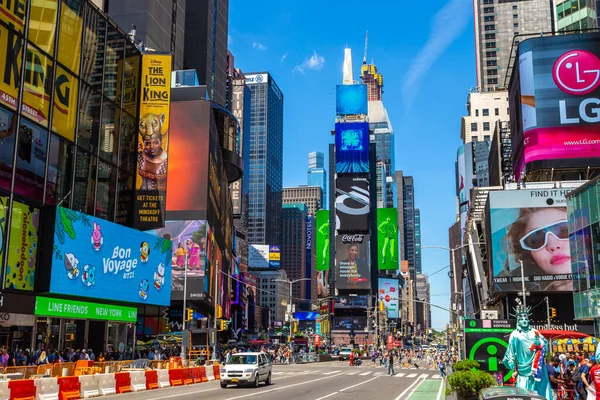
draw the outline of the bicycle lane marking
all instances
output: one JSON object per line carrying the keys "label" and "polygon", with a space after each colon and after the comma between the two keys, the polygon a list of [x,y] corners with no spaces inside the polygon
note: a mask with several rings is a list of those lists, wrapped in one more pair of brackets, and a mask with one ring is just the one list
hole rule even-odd
{"label": "bicycle lane marking", "polygon": [[439,400],[440,387],[444,384],[444,381],[440,382],[437,380],[428,379],[424,379],[420,385],[418,385],[408,397],[408,400]]}

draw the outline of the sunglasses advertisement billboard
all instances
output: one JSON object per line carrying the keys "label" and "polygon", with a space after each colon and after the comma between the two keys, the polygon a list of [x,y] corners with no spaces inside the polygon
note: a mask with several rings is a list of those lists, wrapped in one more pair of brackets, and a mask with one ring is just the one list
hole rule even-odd
{"label": "sunglasses advertisement billboard", "polygon": [[538,169],[600,166],[600,32],[591,32],[582,34],[537,37],[525,40],[518,45],[518,68],[515,68],[509,89],[513,157],[515,168],[515,176]]}
{"label": "sunglasses advertisement billboard", "polygon": [[149,53],[142,56],[142,82],[140,90],[140,98],[138,132],[137,166],[135,204],[134,224],[136,228],[145,230],[158,228],[164,226],[166,211],[166,185],[168,164],[169,124],[173,118],[170,114],[171,68],[172,59],[171,55]]}
{"label": "sunglasses advertisement billboard", "polygon": [[171,295],[171,255],[172,243],[168,240],[113,223],[62,207],[51,209],[45,209],[45,226],[43,231],[49,232],[53,231],[53,237],[44,240],[48,240],[48,245],[43,247],[42,259],[51,261],[51,271],[44,271],[45,276],[40,276],[44,291],[59,294],[153,305],[169,306]]}
{"label": "sunglasses advertisement billboard", "polygon": [[387,310],[387,314],[388,318],[395,319],[399,319],[399,300],[400,296],[399,287],[399,283],[397,279],[378,278],[378,294],[379,300],[383,302],[384,305]]}
{"label": "sunglasses advertisement billboard", "polygon": [[164,228],[147,232],[171,241],[172,243],[171,266],[172,273],[171,288],[171,300],[182,300],[185,275],[185,268],[187,263],[187,284],[186,291],[188,300],[195,300],[205,298],[204,278],[206,274],[207,263],[206,258],[207,254],[207,237],[208,225],[205,220],[193,220],[189,221],[166,221]]}
{"label": "sunglasses advertisement billboard", "polygon": [[363,84],[358,84],[354,85],[336,85],[336,113],[339,115],[363,115],[368,114],[368,108],[367,85]]}
{"label": "sunglasses advertisement billboard", "polygon": [[370,227],[370,198],[369,181],[367,175],[339,175],[336,179],[336,197],[335,202],[336,224],[336,228],[340,233],[351,232],[368,232]]}
{"label": "sunglasses advertisement billboard", "polygon": [[370,235],[356,234],[345,234],[336,236],[336,288],[344,290],[361,289],[368,290],[370,287],[370,273],[369,250]]}
{"label": "sunglasses advertisement billboard", "polygon": [[340,174],[351,173],[369,173],[369,124],[366,122],[344,122],[335,124],[335,151],[336,173]]}
{"label": "sunglasses advertisement billboard", "polygon": [[398,216],[396,208],[377,208],[377,230],[378,238],[377,242],[378,246],[378,270],[398,270],[398,227],[397,222]]}
{"label": "sunglasses advertisement billboard", "polygon": [[572,291],[573,286],[572,281],[571,259],[565,195],[572,189],[523,189],[519,190],[490,191],[488,199],[489,219],[488,241],[491,251],[491,261],[493,290],[497,292],[521,292],[521,270],[519,261],[523,262],[523,273],[527,290],[534,292],[545,291]]}

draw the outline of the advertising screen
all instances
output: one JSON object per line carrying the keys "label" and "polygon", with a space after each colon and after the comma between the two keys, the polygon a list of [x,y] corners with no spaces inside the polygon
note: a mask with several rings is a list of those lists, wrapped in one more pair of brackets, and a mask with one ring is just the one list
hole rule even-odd
{"label": "advertising screen", "polygon": [[514,172],[518,177],[524,168],[528,171],[543,168],[600,166],[600,116],[598,109],[600,102],[600,32],[582,34],[533,38],[521,42],[518,49],[518,58],[519,66],[513,77],[510,88],[511,112],[511,131],[513,131],[513,149],[517,146],[515,165],[521,169]]}
{"label": "advertising screen", "polygon": [[33,291],[36,271],[37,250],[39,246],[38,239],[40,211],[39,209],[13,200],[10,232],[7,251],[8,255],[6,270],[5,288],[29,291]]}
{"label": "advertising screen", "polygon": [[369,181],[367,175],[359,176],[338,175],[336,182],[336,198],[335,202],[336,222],[336,228],[340,233],[347,232],[368,232],[370,227],[370,198]]}
{"label": "advertising screen", "polygon": [[275,269],[280,267],[281,253],[281,249],[279,245],[270,245],[269,248],[269,268],[273,268]]}
{"label": "advertising screen", "polygon": [[364,330],[367,326],[367,317],[348,316],[344,317],[334,317],[333,330]]}
{"label": "advertising screen", "polygon": [[377,230],[378,238],[377,242],[378,246],[378,270],[398,270],[399,265],[398,246],[398,226],[397,222],[398,218],[397,208],[377,208]]}
{"label": "advertising screen", "polygon": [[269,245],[248,245],[248,267],[255,269],[268,269],[270,264],[269,255]]}
{"label": "advertising screen", "polygon": [[323,298],[328,297],[330,288],[329,281],[330,245],[330,226],[329,219],[330,217],[329,210],[317,210],[316,212],[315,247],[316,263],[315,268],[317,271],[317,293],[319,298]]}
{"label": "advertising screen", "polygon": [[136,185],[134,224],[136,228],[145,230],[158,228],[164,226],[166,201],[166,185],[169,149],[169,124],[173,117],[169,114],[171,83],[171,55],[147,53],[142,56],[142,81],[140,89],[140,99],[138,133]]}
{"label": "advertising screen", "polygon": [[353,115],[368,114],[368,108],[367,85],[361,84],[355,85],[336,85],[336,113],[339,115]]}
{"label": "advertising screen", "polygon": [[194,220],[190,221],[166,221],[165,227],[157,230],[147,232],[171,241],[172,242],[171,265],[172,274],[171,287],[171,300],[182,300],[186,262],[188,267],[187,274],[187,284],[186,291],[188,299],[201,299],[206,296],[204,288],[204,278],[206,275],[207,262],[206,261],[208,223],[204,220]]}
{"label": "advertising screen", "polygon": [[473,178],[474,174],[473,169],[473,151],[471,142],[459,147],[457,153],[457,193],[459,200],[459,206],[463,206],[468,205],[470,198],[470,192],[473,187]]}
{"label": "advertising screen", "polygon": [[318,312],[300,311],[294,313],[294,318],[298,320],[309,321],[313,321],[317,319],[319,315]]}
{"label": "advertising screen", "polygon": [[505,354],[508,347],[508,341],[509,335],[516,329],[516,320],[477,320],[467,319],[464,321],[465,325],[466,358],[476,361],[480,364],[480,369],[492,373],[502,373],[506,383],[512,376],[512,371],[508,371],[501,362]]}
{"label": "advertising screen", "polygon": [[343,290],[360,289],[370,289],[370,274],[369,247],[370,235],[356,234],[345,234],[336,236],[336,287]]}
{"label": "advertising screen", "polygon": [[335,153],[336,167],[336,173],[340,174],[351,173],[369,173],[369,125],[367,122],[335,123],[335,143],[336,149]]}
{"label": "advertising screen", "polygon": [[565,196],[571,189],[522,189],[518,190],[490,191],[488,198],[490,235],[488,241],[491,251],[491,263],[494,291],[515,292],[521,291],[521,270],[519,260],[523,262],[523,273],[528,291],[572,291],[571,258]]}
{"label": "advertising screen", "polygon": [[368,308],[368,296],[336,296],[334,305],[335,309],[352,308]]}
{"label": "advertising screen", "polygon": [[379,300],[382,301],[387,310],[388,318],[395,319],[399,319],[399,303],[400,295],[398,281],[397,279],[378,278],[378,284]]}
{"label": "advertising screen", "polygon": [[168,306],[170,303],[172,243],[165,239],[103,220],[62,207],[57,207],[56,212],[49,291],[53,293],[136,303]]}

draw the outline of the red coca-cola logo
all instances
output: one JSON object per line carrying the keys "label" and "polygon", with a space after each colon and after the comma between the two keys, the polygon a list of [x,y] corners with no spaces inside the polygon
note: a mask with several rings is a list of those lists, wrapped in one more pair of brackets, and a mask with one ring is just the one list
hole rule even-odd
{"label": "red coca-cola logo", "polygon": [[356,234],[352,235],[348,234],[346,234],[342,236],[342,242],[347,243],[362,243],[363,241],[363,235],[361,234]]}
{"label": "red coca-cola logo", "polygon": [[567,94],[581,96],[592,92],[600,86],[600,59],[593,53],[583,50],[573,50],[564,54],[557,59],[553,67],[553,79],[558,88]]}

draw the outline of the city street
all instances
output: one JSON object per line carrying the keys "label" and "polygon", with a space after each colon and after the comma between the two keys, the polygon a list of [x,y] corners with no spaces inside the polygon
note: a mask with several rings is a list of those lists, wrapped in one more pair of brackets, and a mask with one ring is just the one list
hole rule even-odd
{"label": "city street", "polygon": [[154,390],[149,392],[140,392],[114,396],[107,396],[106,399],[133,400],[152,400],[173,399],[188,400],[202,398],[220,400],[240,400],[254,397],[261,400],[295,399],[293,400],[352,399],[405,400],[410,398],[417,400],[439,400],[445,398],[443,383],[437,370],[396,368],[396,376],[387,376],[385,367],[373,367],[368,360],[359,367],[349,367],[347,362],[334,362],[273,366],[273,383],[270,387],[261,384],[259,388],[250,388],[230,386],[226,389],[221,389],[217,381],[183,387],[177,387]]}

